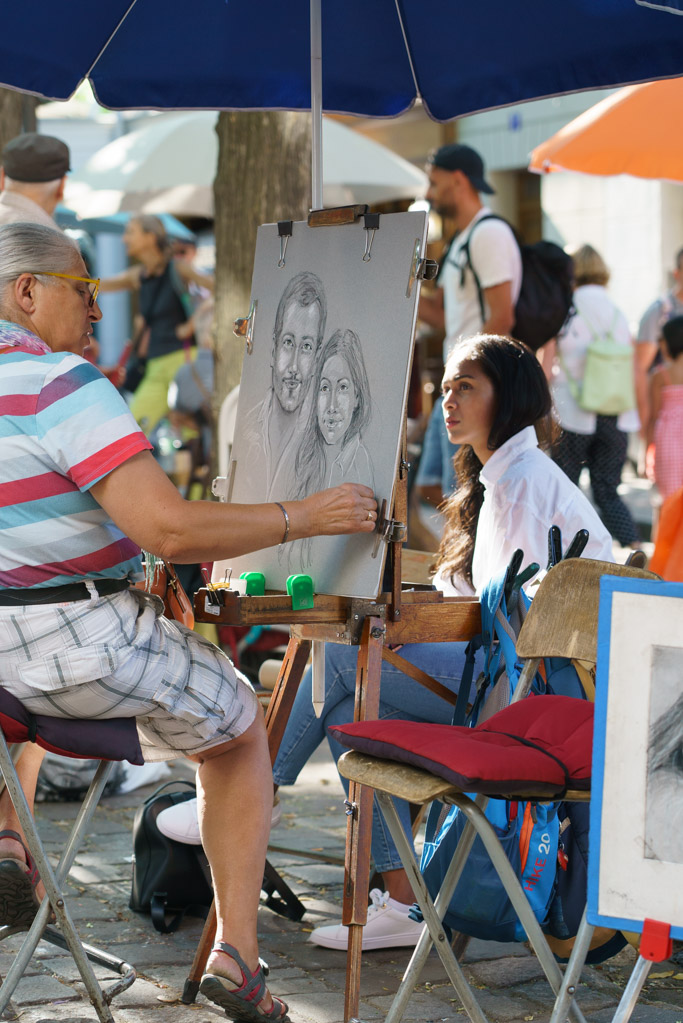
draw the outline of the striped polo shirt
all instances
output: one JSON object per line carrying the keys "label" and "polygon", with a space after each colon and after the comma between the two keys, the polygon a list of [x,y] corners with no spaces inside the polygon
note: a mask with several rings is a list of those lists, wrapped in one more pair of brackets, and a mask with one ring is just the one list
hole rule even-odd
{"label": "striped polo shirt", "polygon": [[141,576],[140,548],[126,537],[89,493],[90,487],[133,455],[151,447],[119,393],[98,369],[74,353],[54,353],[35,334],[15,324],[0,321],[0,588],[54,587],[84,578],[135,579]]}

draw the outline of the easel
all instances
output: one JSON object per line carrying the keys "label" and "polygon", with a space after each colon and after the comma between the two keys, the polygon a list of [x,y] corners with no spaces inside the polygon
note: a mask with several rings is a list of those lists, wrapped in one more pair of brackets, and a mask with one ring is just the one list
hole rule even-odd
{"label": "easel", "polygon": [[[401,550],[406,537],[407,505],[407,464],[402,457],[393,502],[393,516],[378,523],[379,536],[389,544],[388,554],[390,590],[372,601],[316,594],[312,610],[294,611],[289,596],[269,593],[262,597],[241,596],[231,591],[201,589],[195,596],[195,619],[228,625],[287,624],[291,626],[291,637],[266,716],[266,722],[271,760],[275,759],[314,640],[359,646],[354,720],[374,719],[378,714],[381,661],[385,660],[454,705],[457,696],[390,648],[393,644],[466,640],[481,630],[479,600],[445,596],[433,590],[401,590]],[[358,1016],[363,926],[367,919],[371,825],[373,809],[372,791],[353,782],[349,792],[344,884],[343,921],[349,928],[344,1016],[347,1022]],[[212,906],[181,999],[186,1003],[193,1002],[215,935],[216,917]],[[221,596],[220,610],[215,606],[216,594]],[[207,604],[214,604],[210,613],[206,611]]]}
{"label": "easel", "polygon": [[[454,705],[456,695],[391,649],[395,644],[465,640],[480,631],[479,601],[466,598],[448,598],[430,589],[402,591],[401,554],[407,533],[407,472],[405,426],[404,422],[401,456],[390,505],[384,501],[378,517],[374,557],[383,541],[388,544],[388,590],[373,601],[316,594],[312,609],[294,610],[288,594],[268,592],[263,596],[242,596],[228,589],[203,588],[195,596],[195,620],[235,626],[286,624],[291,627],[291,637],[266,716],[266,722],[271,760],[275,760],[313,642],[331,642],[359,646],[354,720],[378,717],[381,667],[383,659]],[[373,808],[373,792],[353,782],[349,791],[343,910],[343,921],[349,928],[344,1019],[349,1021],[358,1015],[363,925],[367,921],[371,827]],[[366,235],[363,262],[370,259],[374,235],[379,227],[379,214],[368,214],[366,205],[312,211],[308,218],[308,227],[329,227],[352,224],[362,218]],[[193,1002],[215,936],[216,916],[212,906],[181,999],[186,1003]],[[406,298],[420,279],[433,279],[438,268],[435,262],[423,258],[418,238],[412,251]],[[249,316],[236,322],[235,334],[246,339],[248,352],[252,343],[255,309],[253,303]],[[280,267],[284,263],[292,222],[279,222]],[[232,481],[221,494],[229,501]]]}
{"label": "easel", "polygon": [[[670,924],[646,918],[643,923],[638,957],[632,971],[612,1020],[612,1023],[629,1023],[642,989],[653,964],[671,958],[673,947]],[[562,984],[555,1003],[550,1023],[562,1023],[566,1020],[569,1004],[578,984],[595,927],[588,923],[585,911],[564,975]]]}

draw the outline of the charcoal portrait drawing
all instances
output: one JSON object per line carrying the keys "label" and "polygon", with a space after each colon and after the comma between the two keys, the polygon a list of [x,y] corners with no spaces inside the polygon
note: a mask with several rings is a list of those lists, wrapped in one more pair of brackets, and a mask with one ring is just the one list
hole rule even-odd
{"label": "charcoal portrait drawing", "polygon": [[[415,274],[416,259],[425,245],[425,213],[383,214],[367,259],[368,234],[362,218],[337,226],[310,227],[306,222],[293,222],[284,260],[277,224],[264,225],[258,229],[251,298],[254,315],[251,346],[244,358],[233,446],[229,499],[236,503],[297,501],[317,491],[349,482],[367,485],[389,508],[394,489],[406,407],[419,284]],[[316,592],[370,598],[376,597],[381,585],[385,547],[371,534],[290,542],[214,567],[216,579],[226,572],[262,571],[268,589],[284,590],[290,573],[310,574]]]}
{"label": "charcoal portrait drawing", "polygon": [[265,397],[248,413],[246,429],[250,443],[261,450],[264,460],[264,471],[261,481],[262,498],[255,495],[255,500],[271,500],[275,492],[287,494],[291,489],[292,451],[298,444],[308,419],[311,383],[326,324],[327,306],[323,284],[313,272],[305,271],[291,278],[283,292],[278,305],[272,334],[271,385]]}
{"label": "charcoal portrait drawing", "polygon": [[[362,441],[371,420],[372,408],[369,384],[360,342],[356,334],[350,329],[336,329],[324,343],[319,356],[310,405],[309,419],[296,453],[294,467],[296,486],[295,496],[298,500],[317,491],[351,480],[365,485],[374,490],[374,475],[371,455]],[[293,571],[305,571],[311,562],[312,539],[288,545],[287,560]]]}
{"label": "charcoal portrait drawing", "polygon": [[652,667],[653,689],[651,703],[647,766],[647,801],[645,823],[645,857],[683,864],[683,648],[653,646]]}

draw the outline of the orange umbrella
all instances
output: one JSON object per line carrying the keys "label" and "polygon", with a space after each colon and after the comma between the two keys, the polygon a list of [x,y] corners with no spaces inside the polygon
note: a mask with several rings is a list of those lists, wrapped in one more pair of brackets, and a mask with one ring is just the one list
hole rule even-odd
{"label": "orange umbrella", "polygon": [[664,179],[677,182],[683,181],[683,133],[679,130],[683,108],[683,77],[626,87],[602,100],[569,123],[558,132],[533,150],[529,170],[540,172],[571,170],[598,175],[627,174],[648,179]]}

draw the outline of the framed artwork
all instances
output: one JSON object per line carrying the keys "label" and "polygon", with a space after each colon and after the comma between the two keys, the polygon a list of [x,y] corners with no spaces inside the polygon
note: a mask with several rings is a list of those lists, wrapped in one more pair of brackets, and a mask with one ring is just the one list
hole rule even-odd
{"label": "framed artwork", "polygon": [[683,938],[683,584],[609,577],[602,578],[599,618],[588,890],[588,919],[591,924],[641,932],[645,917],[671,925],[671,937]]}
{"label": "framed artwork", "polygon": [[[310,228],[306,222],[295,222],[286,241],[273,223],[258,230],[251,298],[251,342],[244,360],[229,482],[229,499],[236,504],[296,500],[347,481],[368,485],[389,513],[398,464],[410,374],[419,283],[415,273],[425,249],[426,213],[383,214],[376,229],[366,228],[363,218],[350,225]],[[316,592],[375,599],[381,587],[385,550],[373,534],[360,536],[322,537],[290,543],[214,565],[214,580],[224,578],[226,572],[261,571],[265,576],[267,589],[284,590],[290,573],[310,574]]]}

